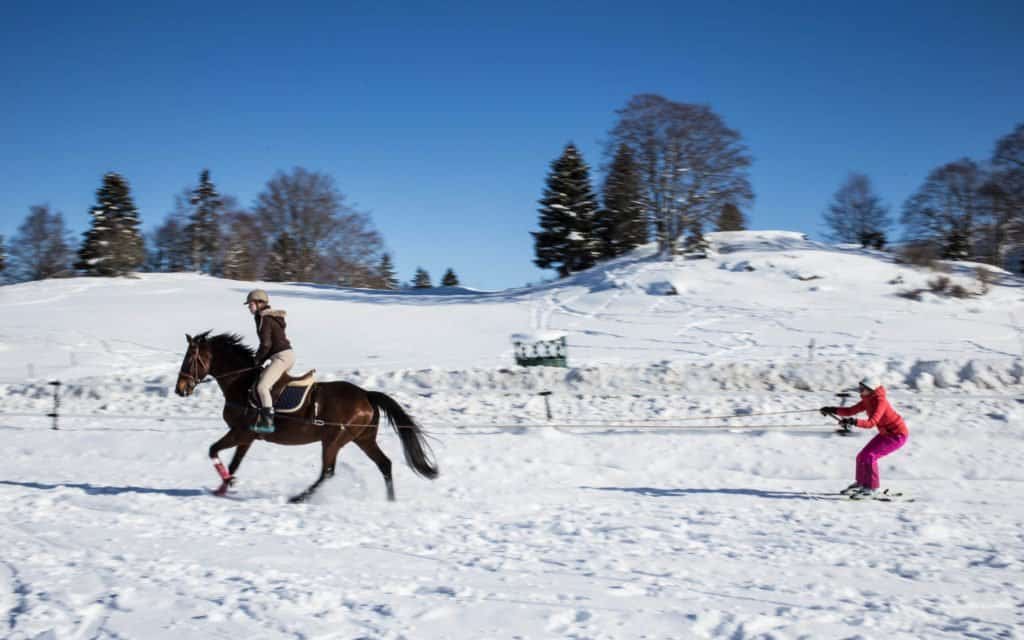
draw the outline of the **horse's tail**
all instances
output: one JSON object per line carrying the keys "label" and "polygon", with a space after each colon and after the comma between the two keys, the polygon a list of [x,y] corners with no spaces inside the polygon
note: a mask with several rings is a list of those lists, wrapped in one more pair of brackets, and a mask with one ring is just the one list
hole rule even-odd
{"label": "horse's tail", "polygon": [[398,403],[391,397],[381,392],[367,391],[368,401],[378,410],[382,410],[386,413],[389,422],[399,436],[401,440],[406,461],[416,474],[432,480],[438,476],[439,471],[433,458],[433,453],[424,438],[423,431]]}

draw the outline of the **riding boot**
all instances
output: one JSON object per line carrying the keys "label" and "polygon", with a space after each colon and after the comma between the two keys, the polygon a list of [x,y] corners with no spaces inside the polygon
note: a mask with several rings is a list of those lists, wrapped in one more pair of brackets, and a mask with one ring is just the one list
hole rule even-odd
{"label": "riding boot", "polygon": [[258,422],[250,429],[257,433],[272,433],[275,431],[274,418],[274,408],[260,408]]}

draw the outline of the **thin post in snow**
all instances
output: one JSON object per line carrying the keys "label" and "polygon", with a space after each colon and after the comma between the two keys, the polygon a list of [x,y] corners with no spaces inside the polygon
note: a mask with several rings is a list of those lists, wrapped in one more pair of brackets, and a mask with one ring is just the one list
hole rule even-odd
{"label": "thin post in snow", "polygon": [[1018,325],[1014,312],[1009,313],[1011,323],[1011,327],[1015,329],[1018,336],[1019,341],[1021,348],[1021,357],[1024,358],[1024,330]]}
{"label": "thin post in snow", "polygon": [[547,420],[549,421],[552,420],[552,414],[550,405],[549,401],[549,397],[552,395],[552,391],[543,391],[539,393],[544,399]]}
{"label": "thin post in snow", "polygon": [[55,380],[48,383],[53,387],[53,411],[47,414],[47,416],[52,418],[52,430],[58,430],[59,428],[58,424],[60,400],[60,391],[61,383],[59,380]]}

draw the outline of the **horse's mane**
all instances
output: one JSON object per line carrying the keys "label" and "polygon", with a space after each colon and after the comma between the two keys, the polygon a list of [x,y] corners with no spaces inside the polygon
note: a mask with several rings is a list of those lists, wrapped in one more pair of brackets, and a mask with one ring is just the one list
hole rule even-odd
{"label": "horse's mane", "polygon": [[244,343],[242,337],[234,333],[223,333],[210,336],[211,331],[208,330],[196,336],[194,340],[200,342],[208,342],[211,346],[234,353],[247,359],[252,359],[255,354],[255,350]]}

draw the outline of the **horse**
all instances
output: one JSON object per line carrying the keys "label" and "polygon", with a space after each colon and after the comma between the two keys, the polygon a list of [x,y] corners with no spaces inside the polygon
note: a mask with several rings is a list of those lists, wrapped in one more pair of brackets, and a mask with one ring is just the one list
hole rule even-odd
{"label": "horse", "polygon": [[[210,376],[218,383],[225,400],[222,416],[230,431],[209,447],[209,456],[223,483],[214,494],[223,496],[235,481],[237,470],[253,442],[258,439],[280,445],[301,445],[321,442],[321,472],[316,481],[305,490],[289,499],[293,503],[301,503],[309,499],[322,483],[334,475],[336,459],[341,448],[353,441],[376,465],[384,477],[388,501],[395,501],[391,462],[375,442],[382,411],[399,436],[406,461],[418,476],[435,479],[439,472],[421,428],[394,399],[383,393],[365,390],[351,383],[340,381],[313,383],[304,407],[295,413],[275,416],[275,432],[267,434],[256,434],[249,429],[257,420],[257,410],[248,400],[251,387],[256,383],[259,369],[255,364],[253,349],[245,345],[237,334],[212,335],[207,331],[193,337],[186,334],[188,346],[181,365],[175,389],[176,394],[182,397],[191,396],[197,385]],[[218,452],[233,447],[235,451],[229,466],[225,469]]]}

